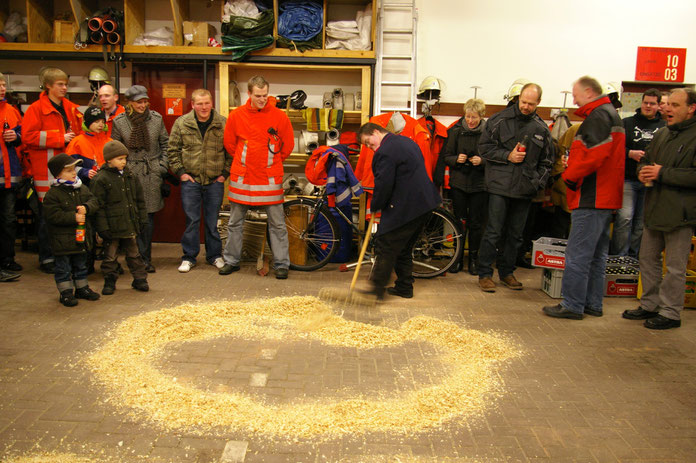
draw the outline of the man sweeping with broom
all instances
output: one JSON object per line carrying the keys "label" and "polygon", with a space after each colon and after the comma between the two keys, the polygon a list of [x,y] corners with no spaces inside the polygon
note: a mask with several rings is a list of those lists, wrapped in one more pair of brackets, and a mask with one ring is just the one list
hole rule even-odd
{"label": "man sweeping with broom", "polygon": [[[370,208],[373,215],[381,210],[381,217],[375,237],[375,262],[370,275],[370,292],[379,300],[383,298],[385,290],[390,294],[406,298],[413,298],[412,249],[414,244],[433,209],[437,208],[441,202],[438,191],[428,176],[420,149],[415,142],[404,136],[392,134],[382,127],[373,123],[367,123],[359,129],[358,140],[375,152],[372,163],[372,169],[374,176],[374,188]],[[397,276],[394,287],[386,288],[390,278],[393,269]]]}

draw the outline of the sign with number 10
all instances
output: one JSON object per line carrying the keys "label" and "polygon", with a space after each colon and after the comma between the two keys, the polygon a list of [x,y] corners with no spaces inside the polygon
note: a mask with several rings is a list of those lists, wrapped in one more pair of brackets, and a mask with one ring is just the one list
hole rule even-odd
{"label": "sign with number 10", "polygon": [[642,81],[665,82],[672,82],[676,83],[684,81],[684,73],[686,57],[686,48],[667,48],[645,47],[638,47],[635,81]]}

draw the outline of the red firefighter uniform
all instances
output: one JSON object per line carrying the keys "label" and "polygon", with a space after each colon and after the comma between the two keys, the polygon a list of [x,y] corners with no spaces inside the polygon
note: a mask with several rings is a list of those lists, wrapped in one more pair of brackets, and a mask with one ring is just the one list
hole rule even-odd
{"label": "red firefighter uniform", "polygon": [[250,205],[268,205],[283,203],[283,162],[291,153],[294,147],[294,136],[292,126],[286,114],[276,107],[275,97],[269,97],[266,105],[261,110],[251,107],[251,99],[244,105],[236,109],[229,115],[224,134],[224,148],[234,156],[230,171],[228,197],[231,202]]}
{"label": "red firefighter uniform", "polygon": [[430,144],[429,148],[430,164],[433,170],[430,172],[431,178],[438,160],[439,154],[445,144],[447,137],[447,127],[443,124],[432,117],[423,117],[417,119],[417,123],[422,127],[427,130],[430,135]]}
{"label": "red firefighter uniform", "polygon": [[[430,135],[427,130],[420,126],[416,120],[407,114],[402,114],[406,123],[404,128],[399,134],[407,137],[415,141],[420,148],[423,155],[426,170],[431,179],[434,166],[430,161]],[[356,177],[360,179],[362,186],[371,190],[374,186],[374,177],[372,171],[372,160],[375,153],[363,144],[355,171]],[[368,121],[386,128],[394,113],[386,113],[373,117]]]}
{"label": "red firefighter uniform", "polygon": [[107,133],[108,137],[111,137],[112,128],[113,126],[113,119],[120,114],[125,112],[125,110],[123,106],[119,104],[117,104],[115,108],[114,112],[110,113],[111,114],[106,114]]}
{"label": "red firefighter uniform", "polygon": [[[1,188],[10,188],[19,184],[22,177],[22,168],[18,154],[20,151],[19,146],[15,146],[21,141],[21,129],[22,119],[18,109],[7,103],[7,100],[0,101],[0,123],[3,127],[7,123],[9,130],[17,132],[18,140],[8,145],[0,135],[0,152],[2,156],[2,160],[0,163],[0,182],[2,182]],[[0,128],[0,134],[4,129]]]}
{"label": "red firefighter uniform", "polygon": [[65,149],[65,153],[72,156],[77,157],[83,160],[82,168],[87,170],[92,169],[96,170],[105,163],[103,155],[103,148],[106,143],[111,140],[110,136],[105,132],[96,133],[85,131],[73,139]]}
{"label": "red firefighter uniform", "polygon": [[[66,132],[62,116],[59,112],[51,103],[46,92],[42,92],[38,100],[29,106],[25,114],[22,126],[22,138],[29,154],[34,182],[34,186],[41,201],[48,190],[53,177],[50,173],[47,166],[48,160],[65,151],[65,141],[64,136]],[[81,133],[82,117],[77,105],[64,98],[62,103],[72,131],[77,134]]]}

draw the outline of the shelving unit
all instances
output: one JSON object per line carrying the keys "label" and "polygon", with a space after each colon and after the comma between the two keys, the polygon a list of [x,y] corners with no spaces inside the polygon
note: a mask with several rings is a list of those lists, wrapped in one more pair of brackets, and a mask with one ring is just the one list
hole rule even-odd
{"label": "shelving unit", "polygon": [[[104,6],[111,6],[124,12],[124,23],[125,34],[124,53],[130,60],[141,55],[150,57],[158,55],[165,59],[178,59],[183,55],[191,55],[217,61],[225,61],[226,54],[218,47],[201,47],[183,46],[182,23],[188,20],[200,20],[192,12],[199,11],[201,6],[209,4],[209,0],[168,0],[168,17],[175,35],[173,46],[133,46],[134,40],[146,30],[146,23],[149,19],[146,13],[146,2],[142,0],[69,0],[73,20],[78,24]],[[33,59],[38,58],[50,58],[52,54],[76,53],[75,59],[96,59],[103,49],[100,45],[91,45],[86,48],[77,50],[70,44],[59,44],[51,43],[52,38],[53,20],[56,6],[64,7],[68,3],[51,0],[25,0],[25,10],[19,12],[27,15],[28,35],[28,43],[0,43],[0,52],[9,57]],[[261,60],[272,58],[285,59],[291,58],[336,59],[375,59],[374,50],[335,50],[319,49],[302,52],[282,48],[270,47],[251,53],[252,57]],[[324,20],[323,43],[325,43],[325,27],[327,19],[353,19],[356,12],[372,2],[369,0],[323,0],[324,8]],[[21,2],[13,0],[11,4],[0,6],[0,26],[4,25],[4,20],[11,9]],[[376,0],[372,4],[372,28],[371,35],[373,45],[375,36]],[[213,0],[213,7],[222,14],[223,0]],[[277,37],[277,16],[279,0],[274,0],[276,24],[274,28]],[[158,14],[164,13],[159,8]]]}
{"label": "shelving unit", "polygon": [[[355,131],[363,124],[369,121],[371,110],[371,66],[363,65],[323,65],[256,63],[221,63],[219,65],[219,83],[220,113],[226,117],[233,108],[230,104],[229,81],[235,81],[242,96],[241,104],[245,103],[247,94],[246,83],[251,76],[258,74],[263,75],[269,83],[271,95],[289,94],[298,89],[302,89],[309,95],[305,104],[309,107],[321,107],[321,100],[324,92],[328,92],[339,86],[347,93],[362,92],[363,104],[361,110],[345,111],[343,128]],[[288,116],[296,132],[300,131],[306,123],[301,110],[287,110]],[[308,156],[303,153],[294,152],[286,162],[305,162]]]}

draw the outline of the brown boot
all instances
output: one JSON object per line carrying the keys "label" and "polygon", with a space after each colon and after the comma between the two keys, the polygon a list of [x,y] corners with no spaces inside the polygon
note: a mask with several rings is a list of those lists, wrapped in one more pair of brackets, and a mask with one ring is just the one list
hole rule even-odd
{"label": "brown boot", "polygon": [[506,276],[500,280],[504,285],[511,289],[516,290],[521,290],[523,289],[523,285],[514,277],[515,276],[511,274]]}
{"label": "brown boot", "polygon": [[482,291],[487,292],[495,292],[496,285],[494,281],[493,281],[491,277],[482,277],[484,278],[479,278],[479,286]]}

